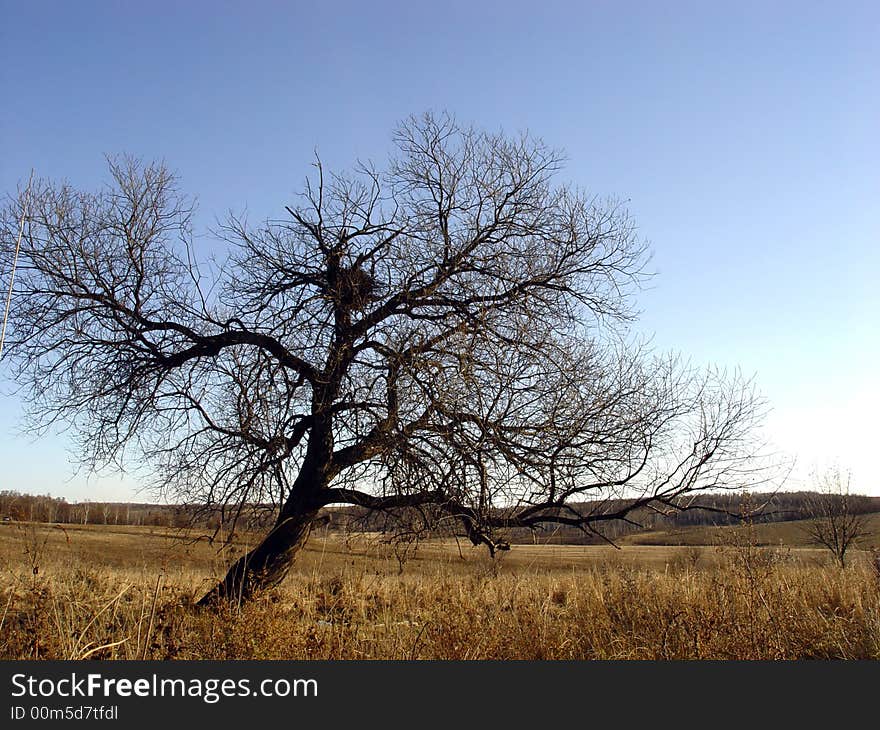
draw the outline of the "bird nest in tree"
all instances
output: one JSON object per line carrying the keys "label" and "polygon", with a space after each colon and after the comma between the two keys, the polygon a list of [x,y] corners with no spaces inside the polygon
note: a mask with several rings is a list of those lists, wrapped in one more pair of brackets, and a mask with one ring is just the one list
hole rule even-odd
{"label": "bird nest in tree", "polygon": [[358,267],[343,267],[338,271],[336,285],[336,293],[339,303],[353,310],[363,310],[375,297],[377,286],[374,278],[362,268]]}

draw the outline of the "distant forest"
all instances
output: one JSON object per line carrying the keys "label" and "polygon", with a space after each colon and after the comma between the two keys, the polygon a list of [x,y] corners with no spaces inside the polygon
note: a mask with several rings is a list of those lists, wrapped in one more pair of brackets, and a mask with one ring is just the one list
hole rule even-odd
{"label": "distant forest", "polygon": [[[72,503],[50,495],[33,495],[7,490],[0,492],[0,521],[101,525],[139,525],[216,530],[233,524],[234,510],[208,509],[203,506],[89,501]],[[729,525],[741,522],[745,514],[753,523],[807,519],[812,516],[810,502],[820,496],[813,492],[802,491],[771,494],[757,493],[726,493],[701,495],[700,502],[704,509],[696,508],[664,514],[646,510],[629,515],[630,522],[614,521],[602,526],[602,533],[605,538],[613,539],[645,530],[665,530],[694,526]],[[324,526],[332,530],[352,530],[383,533],[393,525],[398,530],[402,521],[411,527],[411,533],[423,537],[458,534],[456,527],[438,520],[423,512],[397,512],[393,514],[371,514],[357,507],[329,507],[324,510]],[[549,524],[534,533],[527,530],[511,530],[507,538],[514,543],[539,541],[586,544],[603,542],[603,536]],[[269,506],[251,506],[239,512],[238,527],[264,526],[271,520],[272,510]],[[851,495],[849,508],[855,513],[880,512],[880,497]],[[623,503],[611,501],[571,505],[580,511],[614,511]]]}

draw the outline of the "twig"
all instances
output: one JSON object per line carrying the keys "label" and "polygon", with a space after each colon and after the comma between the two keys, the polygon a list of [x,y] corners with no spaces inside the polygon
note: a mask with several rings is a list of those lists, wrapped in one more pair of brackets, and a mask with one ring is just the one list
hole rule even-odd
{"label": "twig", "polygon": [[19,232],[12,265],[9,288],[6,300],[2,329],[0,332],[0,357],[2,357],[3,347],[5,340],[5,335],[13,290],[16,269],[23,232],[24,224],[30,202],[30,194],[34,171],[32,168],[25,196],[25,203],[22,210]]}
{"label": "twig", "polygon": [[10,595],[8,600],[4,609],[3,615],[0,619],[0,633],[2,633],[2,630],[8,611],[10,605],[14,596],[14,592],[10,589]]}
{"label": "twig", "polygon": [[[121,591],[98,611],[91,619],[80,633],[80,638],[84,637],[93,624],[94,625],[98,618],[102,615],[112,606],[121,599],[131,586],[126,584]],[[78,639],[75,645],[72,654],[76,654],[79,649],[78,645],[79,641]]]}
{"label": "twig", "polygon": [[143,651],[141,659],[145,660],[148,648],[149,648],[149,642],[152,631],[155,614],[156,603],[157,603],[160,586],[163,575],[161,572],[157,578],[156,588],[151,609],[151,613],[146,636],[145,635]]}
{"label": "twig", "polygon": [[103,649],[116,647],[128,641],[128,637],[127,637],[120,640],[95,647],[86,651],[77,657],[77,660],[83,660],[95,653]]}

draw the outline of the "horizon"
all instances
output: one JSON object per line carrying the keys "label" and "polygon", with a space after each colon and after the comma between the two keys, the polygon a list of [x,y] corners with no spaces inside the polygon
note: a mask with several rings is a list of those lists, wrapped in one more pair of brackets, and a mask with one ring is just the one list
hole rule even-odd
{"label": "horizon", "polygon": [[[852,474],[851,493],[880,497],[873,452],[880,393],[877,384],[880,241],[879,98],[876,92],[880,7],[873,4],[744,3],[734,6],[546,3],[538,16],[530,6],[451,3],[441,18],[428,9],[388,4],[298,8],[259,3],[213,11],[214,4],[80,7],[4,2],[3,83],[12,102],[0,117],[0,186],[6,195],[25,183],[32,167],[37,177],[66,178],[77,188],[94,189],[107,177],[104,154],[130,152],[146,160],[163,159],[180,175],[180,188],[201,201],[194,223],[202,251],[223,252],[207,231],[225,210],[247,211],[253,220],[280,216],[308,173],[316,149],[329,170],[347,170],[358,159],[373,159],[381,168],[397,121],[428,109],[447,109],[461,121],[492,130],[527,130],[568,153],[561,180],[626,202],[643,239],[650,242],[656,276],[638,295],[636,333],[652,339],[657,349],[679,351],[694,364],[752,373],[771,410],[763,433],[777,452],[798,462],[781,492],[810,490],[810,472],[836,464]],[[152,503],[135,491],[145,482],[137,475],[72,476],[69,438],[59,432],[35,440],[17,434],[23,408],[1,366],[0,457],[4,466],[0,488],[79,500]],[[0,272],[5,300],[9,272]]]}
{"label": "horizon", "polygon": [[[87,504],[104,504],[149,507],[183,508],[190,507],[203,510],[204,506],[201,502],[158,502],[85,498],[77,500],[73,500],[60,496],[43,493],[20,492],[14,489],[5,489],[0,489],[0,495],[7,492],[25,497],[42,498],[47,498],[64,502],[71,506]],[[753,491],[749,490],[728,489],[716,491],[702,491],[699,496],[727,496],[732,498],[737,495],[762,496],[787,496],[803,494],[822,494],[821,491],[808,489],[796,490]],[[360,509],[355,505],[341,503],[332,503],[321,509]],[[848,496],[872,499],[880,499],[880,495],[872,495],[855,492],[850,492]],[[246,503],[248,507],[262,507],[271,506],[267,503]],[[577,501],[571,504],[589,504],[602,499]],[[624,497],[619,501],[627,501]]]}

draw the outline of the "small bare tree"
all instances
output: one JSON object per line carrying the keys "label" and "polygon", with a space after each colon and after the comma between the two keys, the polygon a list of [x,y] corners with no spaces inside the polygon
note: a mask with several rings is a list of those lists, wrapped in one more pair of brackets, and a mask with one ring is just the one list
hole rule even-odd
{"label": "small bare tree", "polygon": [[644,275],[647,251],[622,205],[557,182],[562,156],[534,137],[493,134],[460,125],[446,114],[406,119],[394,133],[395,151],[383,172],[365,164],[346,174],[326,174],[321,164],[285,217],[256,226],[232,216],[221,230],[229,257],[201,267],[190,246],[190,205],[167,168],[126,159],[111,160],[111,184],[97,194],[38,180],[26,212],[24,196],[13,197],[0,219],[0,264],[8,271],[22,215],[26,217],[8,337],[11,373],[28,397],[36,426],[72,421],[89,466],[131,457],[152,464],[160,491],[186,503],[228,506],[239,516],[271,504],[274,524],[262,542],[236,562],[203,601],[243,598],[282,579],[322,508],[336,504],[354,505],[375,514],[419,507],[439,516],[492,553],[507,546],[505,530],[565,525],[594,534],[644,508],[683,509],[699,506],[691,497],[703,490],[742,486],[755,475],[750,432],[762,408],[749,382],[717,372],[700,373],[676,357],[658,357],[631,342],[632,296]]}
{"label": "small bare tree", "polygon": [[807,501],[807,512],[810,518],[803,528],[813,544],[821,546],[829,550],[841,568],[845,566],[845,557],[849,549],[868,533],[865,515],[856,509],[857,500],[850,494],[850,474],[841,472],[840,467],[833,467],[824,473],[815,477],[819,491]]}

